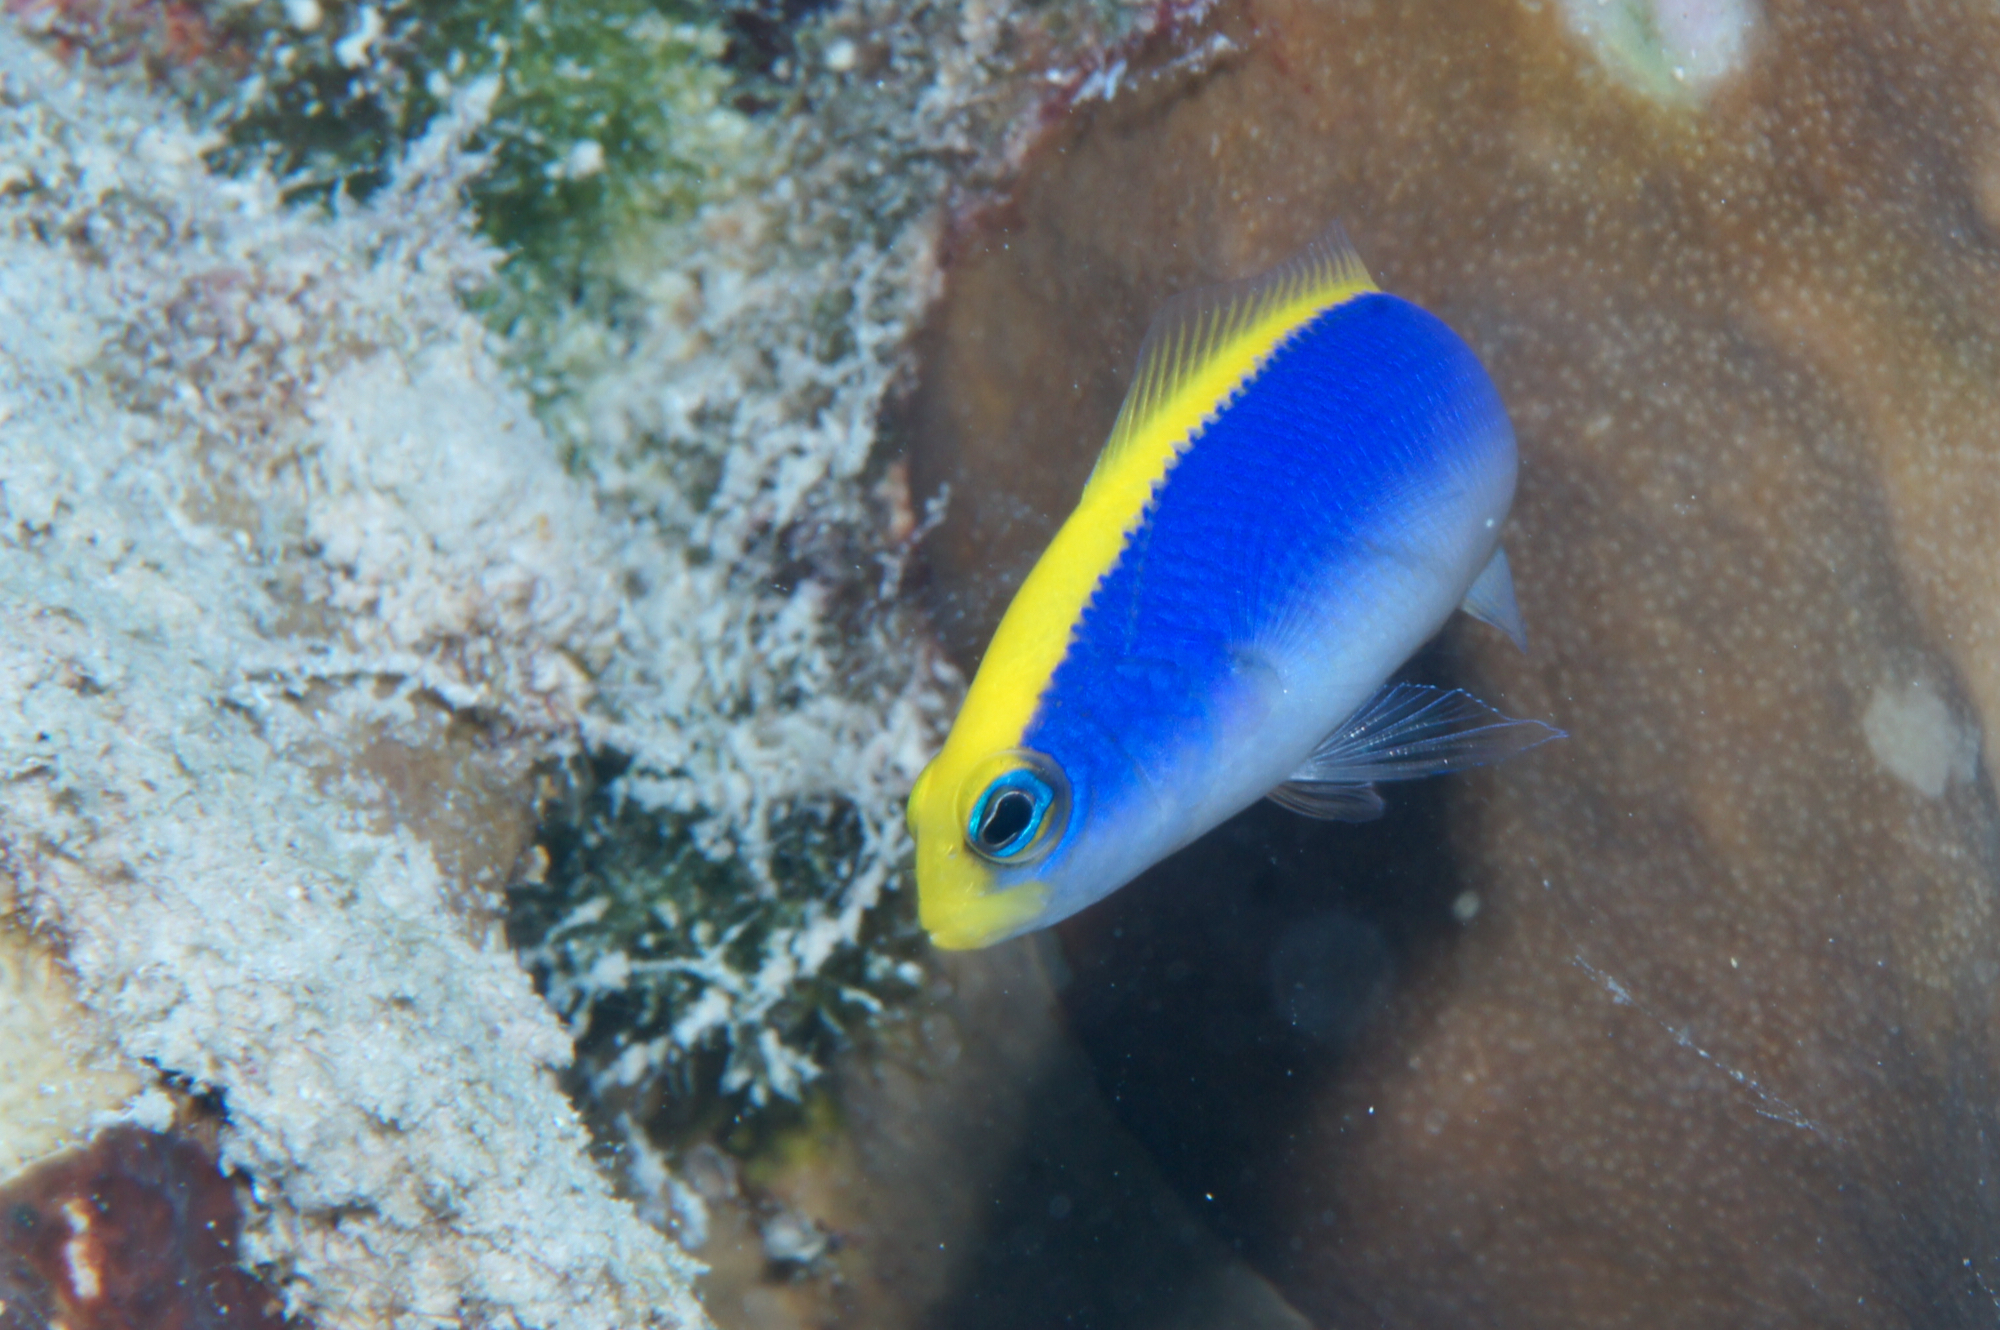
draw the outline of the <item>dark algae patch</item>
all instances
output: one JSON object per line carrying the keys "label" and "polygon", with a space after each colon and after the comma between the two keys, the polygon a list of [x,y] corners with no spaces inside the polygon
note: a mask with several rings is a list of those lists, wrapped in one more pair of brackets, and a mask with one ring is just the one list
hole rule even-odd
{"label": "dark algae patch", "polygon": [[545,320],[554,308],[582,304],[605,316],[618,299],[608,260],[635,220],[683,215],[722,170],[729,116],[716,106],[728,82],[716,13],[697,5],[570,0],[366,5],[265,1],[228,14],[221,33],[250,54],[253,74],[216,105],[229,141],[213,158],[225,171],[268,164],[300,199],[366,199],[386,180],[405,144],[421,136],[454,99],[486,79],[496,80],[489,114],[467,146],[489,159],[467,190],[484,233],[510,256],[497,287],[481,296],[504,328],[532,307]]}
{"label": "dark algae patch", "polygon": [[546,996],[578,1035],[579,1070],[594,1094],[608,1094],[662,1069],[671,1095],[681,1101],[670,1117],[701,1116],[703,1099],[718,1093],[759,1105],[774,1095],[795,1101],[854,1023],[868,1021],[889,1003],[909,997],[921,978],[921,936],[900,910],[869,913],[859,942],[815,968],[809,954],[823,945],[825,883],[850,880],[865,846],[855,811],[834,802],[777,817],[765,876],[744,858],[704,855],[685,820],[645,809],[617,792],[615,759],[572,768],[568,796],[553,802],[542,823],[536,881],[517,884],[510,895],[509,937]]}

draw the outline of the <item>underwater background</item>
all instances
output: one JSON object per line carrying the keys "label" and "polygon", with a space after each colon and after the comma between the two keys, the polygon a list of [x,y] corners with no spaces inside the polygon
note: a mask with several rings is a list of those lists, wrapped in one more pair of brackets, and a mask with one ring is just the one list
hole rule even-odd
{"label": "underwater background", "polygon": [[[1575,0],[1088,2],[8,0],[0,71],[0,1326],[1076,1327],[1970,1325],[2000,1320],[1995,1161],[2000,848],[1986,731],[2000,692],[2000,17],[1985,6]],[[1522,475],[1506,537],[1531,649],[1457,620],[1408,669],[1568,732],[1509,764],[1395,789],[1381,822],[1330,826],[1259,804],[1059,928],[974,953],[936,952],[917,929],[903,807],[1008,599],[1072,503],[1119,406],[1148,317],[1172,293],[1264,269],[1339,220],[1381,286],[1443,317],[1493,374],[1517,431]]]}

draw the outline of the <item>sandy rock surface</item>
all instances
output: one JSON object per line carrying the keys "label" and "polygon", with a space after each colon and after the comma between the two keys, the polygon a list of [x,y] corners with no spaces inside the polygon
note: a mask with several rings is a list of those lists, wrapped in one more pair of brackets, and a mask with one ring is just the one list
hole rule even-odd
{"label": "sandy rock surface", "polygon": [[572,660],[600,643],[613,613],[592,504],[561,472],[519,394],[504,383],[457,291],[492,262],[457,215],[452,127],[418,149],[386,207],[331,223],[283,210],[271,183],[211,177],[199,138],[154,100],[71,74],[9,29],[0,30],[0,475],[0,760],[6,915],[72,976],[81,1044],[215,1099],[227,1111],[220,1158],[254,1199],[247,1254],[320,1324],[699,1325],[685,1256],[613,1196],[555,1079],[570,1042],[506,949],[485,904],[528,836],[531,766],[569,745],[586,690]]}

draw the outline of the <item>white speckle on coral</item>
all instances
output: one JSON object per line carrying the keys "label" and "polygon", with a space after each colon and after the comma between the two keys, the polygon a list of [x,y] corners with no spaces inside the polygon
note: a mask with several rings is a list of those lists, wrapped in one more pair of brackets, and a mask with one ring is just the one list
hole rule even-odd
{"label": "white speckle on coral", "polygon": [[550,937],[556,937],[565,932],[594,923],[603,918],[612,903],[609,897],[598,896],[580,904],[551,930]]}
{"label": "white speckle on coral", "polygon": [[672,1029],[673,1042],[684,1048],[694,1048],[703,1045],[712,1031],[727,1028],[734,1009],[732,995],[724,984],[714,984],[703,991],[702,995],[679,1016]]}
{"label": "white speckle on coral", "polygon": [[623,1050],[610,1069],[609,1074],[612,1083],[624,1087],[636,1085],[646,1077],[656,1066],[661,1050],[648,1043],[636,1043]]}
{"label": "white speckle on coral", "polygon": [[70,1237],[63,1247],[64,1265],[70,1292],[76,1301],[85,1304],[95,1303],[103,1294],[102,1279],[97,1265],[98,1249],[91,1236],[93,1226],[90,1206],[81,1199],[73,1197],[64,1201],[61,1208],[70,1231]]}
{"label": "white speckle on coral", "polygon": [[1980,741],[1976,730],[1959,724],[1942,698],[1927,683],[1920,681],[1904,686],[1886,682],[1876,688],[1862,718],[1862,730],[1870,751],[1880,764],[1900,781],[1931,799],[1941,798],[1949,784],[1970,782],[1976,773]]}
{"label": "white speckle on coral", "polygon": [[1097,100],[1111,101],[1116,96],[1127,69],[1127,61],[1118,58],[1108,65],[1094,70],[1077,89],[1073,99],[1079,103]]}
{"label": "white speckle on coral", "polygon": [[697,1251],[707,1243],[710,1230],[710,1217],[707,1205],[699,1194],[678,1179],[668,1176],[666,1186],[672,1209],[670,1219],[681,1246],[690,1252]]}
{"label": "white speckle on coral", "polygon": [[827,1236],[808,1218],[788,1210],[781,1210],[761,1225],[760,1235],[766,1258],[775,1263],[809,1264],[825,1253],[828,1243]]}
{"label": "white speckle on coral", "polygon": [[838,917],[815,911],[809,915],[792,940],[792,949],[801,969],[809,973],[817,971],[840,944],[854,940],[850,933],[850,926],[858,926],[858,916],[849,924]]}
{"label": "white speckle on coral", "polygon": [[840,38],[828,44],[824,54],[824,62],[828,70],[837,74],[847,73],[855,68],[858,58],[858,49],[852,39]]}
{"label": "white speckle on coral", "polygon": [[293,28],[302,32],[315,31],[323,20],[323,12],[318,0],[284,0],[283,9],[287,23]]}
{"label": "white speckle on coral", "polygon": [[1653,19],[1661,44],[1674,64],[1675,76],[1698,84],[1711,85],[1737,72],[1745,62],[1760,17],[1754,0],[1654,0]]}
{"label": "white speckle on coral", "polygon": [[[170,1096],[157,1087],[148,1087],[135,1097],[118,1116],[117,1120],[154,1132],[165,1132],[173,1125],[176,1115],[175,1105]],[[92,1126],[109,1125],[103,1122],[94,1122]]]}
{"label": "white speckle on coral", "polygon": [[1745,69],[1762,22],[1757,0],[1567,0],[1564,7],[1572,28],[1590,43],[1607,64],[1635,85],[1664,100],[1699,98]]}
{"label": "white speckle on coral", "polygon": [[632,965],[629,953],[618,951],[602,954],[584,977],[585,984],[607,991],[615,991],[623,988],[630,978]]}

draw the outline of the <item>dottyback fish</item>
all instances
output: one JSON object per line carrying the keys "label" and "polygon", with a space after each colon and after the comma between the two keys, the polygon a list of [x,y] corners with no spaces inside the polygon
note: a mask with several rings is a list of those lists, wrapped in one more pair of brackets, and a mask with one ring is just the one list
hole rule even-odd
{"label": "dottyback fish", "polygon": [[1263,796],[1311,817],[1366,821],[1383,810],[1375,785],[1496,761],[1561,734],[1540,722],[1508,719],[1465,693],[1388,680],[1460,607],[1526,645],[1499,533],[1517,483],[1515,438],[1496,389],[1470,348],[1435,316],[1377,289],[1337,228],[1291,260],[1255,278],[1183,294],[1165,305],[1146,335],[1127,397],[1079,501],[1004,613],[941,752],[918,779],[909,800],[922,923],[941,948],[981,947],[1057,921],[1109,894],[1146,868]]}

